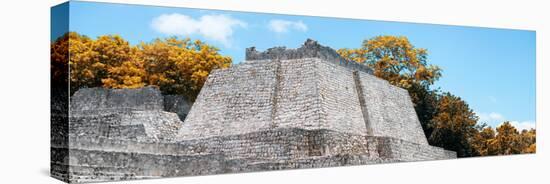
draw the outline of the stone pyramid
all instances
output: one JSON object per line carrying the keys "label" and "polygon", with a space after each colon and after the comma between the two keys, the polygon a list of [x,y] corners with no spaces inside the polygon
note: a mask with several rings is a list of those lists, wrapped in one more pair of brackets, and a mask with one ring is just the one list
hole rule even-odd
{"label": "stone pyramid", "polygon": [[226,69],[213,70],[188,113],[189,105],[176,96],[164,96],[155,87],[113,90],[98,88],[80,90],[70,97],[70,109],[68,115],[52,114],[52,176],[71,182],[103,181],[258,171],[301,168],[308,168],[456,158],[456,153],[429,145],[423,132],[407,91],[391,85],[387,82],[372,75],[372,70],[365,66],[343,59],[333,49],[319,45],[316,41],[307,40],[302,47],[295,49],[276,47],[260,53],[253,47],[246,50],[246,61]]}
{"label": "stone pyramid", "polygon": [[373,76],[370,68],[343,59],[333,49],[319,45],[316,41],[308,40],[300,49],[287,49],[279,46],[260,53],[253,48],[247,49],[245,62],[226,70],[217,70],[209,76],[179,134],[182,139],[192,139],[232,135],[283,128],[295,128],[307,130],[327,130],[358,135],[388,137],[423,145],[428,145],[407,90],[391,85],[386,81]]}

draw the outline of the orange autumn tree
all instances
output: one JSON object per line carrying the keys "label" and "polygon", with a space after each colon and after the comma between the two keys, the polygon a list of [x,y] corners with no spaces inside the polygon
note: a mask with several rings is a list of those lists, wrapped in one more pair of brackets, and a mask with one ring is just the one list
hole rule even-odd
{"label": "orange autumn tree", "polygon": [[70,56],[67,61],[70,69],[69,77],[70,89],[72,95],[77,89],[84,87],[96,87],[101,85],[100,81],[101,78],[96,77],[97,72],[96,68],[97,64],[98,60],[97,55],[92,49],[93,45],[93,40],[85,36],[80,35],[74,32],[68,33],[69,49]]}
{"label": "orange autumn tree", "polygon": [[180,94],[185,96],[190,100],[194,101],[210,72],[214,69],[229,67],[232,61],[230,57],[220,55],[217,48],[208,45],[198,40],[194,41],[187,39],[178,39],[174,37],[163,39],[157,39],[149,43],[141,43],[139,47],[141,51],[144,67],[146,74],[146,84],[158,86],[164,92],[170,94]]}
{"label": "orange autumn tree", "polygon": [[[144,85],[140,80],[132,81],[124,77],[128,72],[121,72],[119,68],[123,68],[132,65],[137,65],[135,58],[136,51],[135,47],[130,46],[128,42],[116,35],[101,36],[94,40],[76,33],[72,32],[69,35],[69,46],[70,58],[69,58],[71,90],[73,92],[83,87],[96,87],[101,86],[111,88],[140,87]],[[132,79],[139,78],[139,74],[132,73]]]}
{"label": "orange autumn tree", "polygon": [[92,49],[98,58],[96,65],[94,67],[97,72],[97,77],[103,86],[107,88],[135,88],[142,87],[146,84],[142,81],[146,74],[143,71],[143,67],[139,57],[139,51],[136,47],[132,46],[124,39],[117,35],[99,36],[94,42]]}
{"label": "orange autumn tree", "polygon": [[[71,95],[80,88],[89,87],[122,88],[136,88],[148,85],[158,86],[164,94],[175,94],[182,95],[193,101],[203,85],[208,75],[213,69],[230,67],[231,58],[220,54],[218,49],[198,40],[193,41],[189,39],[179,39],[175,37],[164,39],[157,39],[149,43],[142,43],[136,46],[130,45],[128,41],[117,35],[108,35],[100,36],[95,40],[74,32],[69,33],[52,43],[52,75],[57,76],[68,67],[70,71],[69,79],[71,87]],[[67,46],[70,53],[70,58],[60,51]]]}
{"label": "orange autumn tree", "polygon": [[377,36],[370,39],[364,40],[360,48],[352,49],[344,48],[336,51],[342,56],[356,62],[365,64],[374,70],[374,75],[384,79],[394,85],[408,89],[414,84],[425,86],[433,84],[441,75],[441,71],[439,67],[427,64],[427,50],[422,48],[415,48],[409,41],[407,37],[401,36]]}
{"label": "orange autumn tree", "polygon": [[522,150],[520,141],[519,140],[520,138],[519,133],[515,127],[508,122],[504,122],[503,124],[496,128],[497,132],[497,134],[495,137],[494,142],[494,148],[497,152],[497,154],[501,155],[516,154],[521,153]]}
{"label": "orange autumn tree", "polygon": [[363,64],[373,69],[373,74],[376,76],[386,80],[393,85],[407,89],[410,95],[425,135],[429,138],[433,130],[433,126],[431,126],[431,120],[436,114],[438,95],[438,91],[434,90],[430,90],[430,86],[441,77],[441,68],[429,64],[427,58],[427,50],[422,48],[416,48],[405,36],[398,36],[385,35],[378,36],[364,40],[359,48],[344,48],[337,51],[343,57],[361,64]]}
{"label": "orange autumn tree", "polygon": [[536,153],[536,129],[532,129],[528,130],[522,130],[520,134],[520,139],[521,143],[519,143],[523,146],[522,153]]}
{"label": "orange autumn tree", "polygon": [[64,34],[64,35],[56,39],[54,43],[51,43],[50,47],[51,69],[51,75],[52,85],[57,87],[60,86],[67,88],[69,63],[67,62],[69,59],[69,34]]}
{"label": "orange autumn tree", "polygon": [[429,137],[433,130],[430,121],[436,115],[438,91],[434,90],[430,90],[430,86],[441,77],[441,68],[429,64],[427,58],[427,50],[422,48],[416,48],[405,36],[399,36],[383,35],[363,40],[360,48],[344,48],[337,51],[343,57],[361,64],[363,64],[373,69],[373,74],[376,76],[386,80],[393,85],[407,89],[410,95],[422,127],[426,136]]}
{"label": "orange autumn tree", "polygon": [[495,143],[494,139],[496,134],[493,128],[489,127],[482,127],[484,128],[480,128],[479,132],[473,136],[472,140],[472,144],[477,153],[482,156],[489,155],[496,155],[497,151],[493,148],[495,148]]}
{"label": "orange autumn tree", "polygon": [[338,53],[345,58],[366,65],[373,69],[373,74],[378,77],[386,80],[391,84],[408,90],[415,108],[418,117],[425,134],[430,144],[445,148],[446,149],[456,151],[459,157],[466,157],[476,155],[476,152],[471,145],[470,139],[476,132],[477,117],[464,101],[457,97],[449,93],[442,94],[437,90],[430,89],[430,86],[441,77],[441,69],[437,66],[429,64],[427,58],[428,54],[426,49],[422,48],[417,48],[409,41],[407,37],[399,36],[384,35],[374,37],[363,41],[361,47],[352,49],[346,48],[338,50]]}
{"label": "orange autumn tree", "polygon": [[500,125],[496,127],[496,130],[490,127],[485,127],[480,130],[473,138],[473,144],[478,153],[482,156],[493,155],[505,155],[525,153],[536,153],[536,129],[525,130],[521,130],[521,134],[510,122],[506,121]]}
{"label": "orange autumn tree", "polygon": [[438,89],[431,89],[431,85],[441,77],[441,68],[428,64],[427,57],[428,53],[426,49],[414,47],[405,36],[382,35],[364,40],[360,48],[347,48],[339,49],[338,53],[345,58],[368,66],[373,69],[373,75],[386,80],[394,85],[408,90],[416,112],[425,134],[430,144],[457,152],[457,157],[465,157],[491,155],[500,155],[536,152],[536,130],[523,130],[520,134],[510,123],[505,123],[495,129],[488,127],[482,122],[478,122],[479,118],[464,100],[448,92],[443,93]]}
{"label": "orange autumn tree", "polygon": [[439,96],[437,105],[436,114],[431,120],[429,126],[433,127],[433,131],[428,138],[429,144],[436,146],[455,151],[459,157],[463,157],[477,155],[475,148],[473,145],[472,138],[475,137],[478,132],[476,125],[478,120],[477,116],[465,101],[458,97],[449,93],[444,93]]}

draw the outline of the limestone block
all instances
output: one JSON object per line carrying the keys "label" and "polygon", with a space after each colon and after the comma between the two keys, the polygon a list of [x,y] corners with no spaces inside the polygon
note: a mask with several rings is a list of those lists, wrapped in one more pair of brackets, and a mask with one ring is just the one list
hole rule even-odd
{"label": "limestone block", "polygon": [[409,95],[407,91],[401,88],[393,86],[386,81],[368,74],[360,73],[360,81],[362,85],[362,89],[366,105],[368,119],[367,121],[373,129],[373,136],[384,136],[396,138],[420,144],[428,144],[420,123]]}
{"label": "limestone block", "polygon": [[136,89],[107,89],[99,87],[97,88],[86,88],[78,90],[71,98],[70,109],[71,112],[100,110],[125,110],[123,109],[132,110],[163,110],[163,96],[157,88],[153,87],[147,87]]}

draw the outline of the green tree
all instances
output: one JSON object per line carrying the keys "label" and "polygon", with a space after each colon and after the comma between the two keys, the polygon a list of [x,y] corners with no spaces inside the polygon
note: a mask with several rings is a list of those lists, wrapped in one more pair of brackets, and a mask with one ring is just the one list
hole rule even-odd
{"label": "green tree", "polygon": [[424,132],[427,138],[432,134],[434,128],[431,124],[431,121],[437,113],[437,109],[438,101],[440,95],[437,90],[430,90],[426,87],[417,84],[413,84],[407,89],[409,92],[409,94],[414,105],[415,111],[418,117]]}

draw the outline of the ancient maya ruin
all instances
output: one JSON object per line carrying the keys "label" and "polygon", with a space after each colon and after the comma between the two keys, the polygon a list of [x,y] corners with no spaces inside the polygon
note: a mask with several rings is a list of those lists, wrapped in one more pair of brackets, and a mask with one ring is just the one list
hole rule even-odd
{"label": "ancient maya ruin", "polygon": [[52,105],[52,176],[68,182],[104,181],[258,171],[339,166],[457,158],[456,153],[429,145],[420,124],[407,91],[391,85],[386,81],[373,76],[372,70],[365,66],[343,59],[331,48],[319,45],[316,41],[307,40],[302,47],[295,49],[276,47],[260,53],[253,48],[246,49],[246,61],[226,69],[213,70],[192,106],[179,96],[164,96],[154,86],[137,89],[109,89],[97,88],[81,89],[70,97],[70,109],[65,113],[54,113],[58,106]]}

